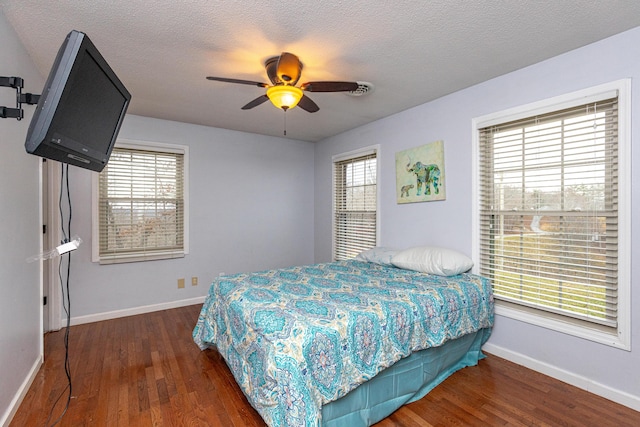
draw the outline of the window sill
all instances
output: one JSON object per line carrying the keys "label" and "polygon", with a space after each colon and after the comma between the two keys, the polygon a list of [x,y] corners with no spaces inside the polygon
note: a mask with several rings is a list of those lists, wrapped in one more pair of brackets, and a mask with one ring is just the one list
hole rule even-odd
{"label": "window sill", "polygon": [[498,315],[566,334],[624,350],[631,351],[630,342],[630,338],[618,330],[594,324],[581,320],[568,318],[564,316],[546,312],[526,307],[522,307],[511,303],[495,300],[495,314]]}
{"label": "window sill", "polygon": [[168,251],[166,252],[143,253],[127,254],[121,254],[101,256],[93,261],[103,265],[138,262],[171,259],[180,258],[184,258],[185,254],[183,251]]}

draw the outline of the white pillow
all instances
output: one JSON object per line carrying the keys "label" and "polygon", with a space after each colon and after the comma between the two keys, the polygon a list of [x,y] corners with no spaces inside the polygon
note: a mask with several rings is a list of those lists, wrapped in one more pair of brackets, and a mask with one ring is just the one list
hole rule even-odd
{"label": "white pillow", "polygon": [[468,270],[473,267],[473,261],[463,254],[454,250],[450,249],[435,247],[424,246],[407,249],[398,253],[391,260],[392,264],[397,267],[426,273],[443,276],[449,276],[459,274]]}
{"label": "white pillow", "polygon": [[356,256],[355,259],[361,261],[371,262],[387,266],[391,266],[392,265],[391,261],[394,255],[398,253],[397,250],[385,247],[375,247],[368,250],[363,251]]}

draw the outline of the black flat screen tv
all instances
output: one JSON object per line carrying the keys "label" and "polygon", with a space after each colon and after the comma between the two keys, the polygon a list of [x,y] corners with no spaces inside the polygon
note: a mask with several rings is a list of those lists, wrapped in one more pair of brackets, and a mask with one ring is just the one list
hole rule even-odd
{"label": "black flat screen tv", "polygon": [[69,33],[59,50],[44,87],[29,127],[25,144],[25,148],[28,153],[95,171],[101,171],[108,161],[132,96],[86,34],[74,30]]}

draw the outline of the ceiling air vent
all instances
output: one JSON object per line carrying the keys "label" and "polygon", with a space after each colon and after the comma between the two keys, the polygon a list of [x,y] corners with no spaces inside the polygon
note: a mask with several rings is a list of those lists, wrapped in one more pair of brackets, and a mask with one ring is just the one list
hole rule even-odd
{"label": "ceiling air vent", "polygon": [[348,95],[355,96],[361,96],[369,93],[373,91],[374,90],[374,86],[372,83],[368,82],[358,81],[358,88],[355,90],[347,92],[344,92]]}

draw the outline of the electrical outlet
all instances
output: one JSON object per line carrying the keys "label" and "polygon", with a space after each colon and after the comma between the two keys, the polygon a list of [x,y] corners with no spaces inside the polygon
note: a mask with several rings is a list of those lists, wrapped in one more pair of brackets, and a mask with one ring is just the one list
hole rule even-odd
{"label": "electrical outlet", "polygon": [[185,280],[184,278],[180,278],[179,280],[178,278],[178,288],[184,288],[185,286]]}
{"label": "electrical outlet", "polygon": [[191,278],[191,282],[192,286],[197,286],[198,284],[198,277],[195,276]]}

